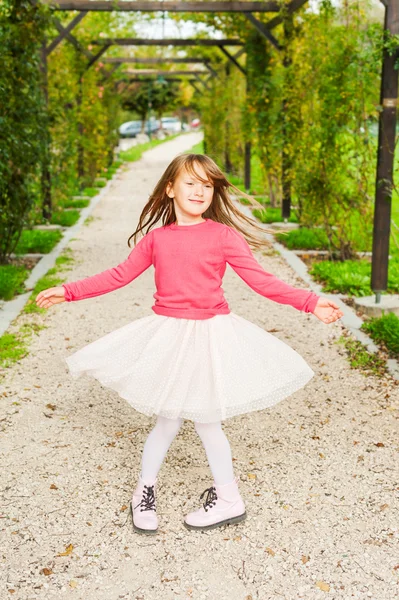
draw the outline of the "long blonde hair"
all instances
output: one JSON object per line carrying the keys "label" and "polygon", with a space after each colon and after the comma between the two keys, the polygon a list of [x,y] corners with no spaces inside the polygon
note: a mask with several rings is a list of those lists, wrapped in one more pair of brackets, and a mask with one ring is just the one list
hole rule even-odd
{"label": "long blonde hair", "polygon": [[173,159],[156,185],[141,213],[136,231],[128,238],[128,247],[132,238],[135,244],[138,233],[148,226],[146,233],[161,219],[163,226],[171,224],[176,221],[173,199],[167,196],[166,189],[169,182],[173,184],[181,170],[185,169],[189,173],[205,183],[207,181],[198,176],[195,170],[195,164],[200,164],[215,187],[212,202],[206,211],[201,216],[231,226],[242,234],[253,249],[269,248],[270,244],[264,239],[249,231],[240,221],[244,221],[248,225],[263,233],[276,233],[271,229],[267,229],[259,226],[256,221],[246,216],[235,207],[229,193],[229,187],[240,196],[246,198],[253,207],[264,210],[264,206],[249,195],[243,192],[228,181],[223,173],[211,158],[204,154],[181,153]]}

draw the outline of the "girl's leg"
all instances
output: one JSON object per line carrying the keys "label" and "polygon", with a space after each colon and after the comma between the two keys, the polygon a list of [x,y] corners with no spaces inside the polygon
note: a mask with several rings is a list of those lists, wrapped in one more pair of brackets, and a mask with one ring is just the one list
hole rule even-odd
{"label": "girl's leg", "polygon": [[230,445],[226,436],[222,429],[221,422],[207,423],[201,423],[195,422],[194,425],[197,432],[200,437],[205,449],[210,468],[216,485],[221,486],[231,483],[234,479],[234,473]]}
{"label": "girl's leg", "polygon": [[171,444],[178,432],[182,423],[182,419],[170,419],[160,416],[158,416],[154,427],[148,436],[144,445],[142,456],[142,463],[141,478],[146,481],[151,480],[155,480],[164,459]]}

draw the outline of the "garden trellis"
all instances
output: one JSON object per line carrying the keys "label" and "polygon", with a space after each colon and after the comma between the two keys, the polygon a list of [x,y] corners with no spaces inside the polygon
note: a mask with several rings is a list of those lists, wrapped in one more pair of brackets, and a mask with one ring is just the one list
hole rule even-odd
{"label": "garden trellis", "polygon": [[[375,201],[374,216],[371,287],[376,294],[376,302],[380,302],[381,293],[387,289],[392,190],[398,91],[398,72],[399,50],[397,42],[399,34],[399,3],[395,0],[380,0],[385,8],[384,34],[387,41],[384,47],[381,86]],[[67,27],[57,24],[60,35],[45,49],[44,58],[64,37],[77,47],[78,41],[70,34],[73,29],[89,11],[180,12],[232,12],[244,14],[250,23],[279,51],[284,51],[286,47],[285,41],[292,35],[292,14],[305,4],[307,0],[295,0],[283,6],[280,2],[143,2],[88,0],[59,0],[58,3],[49,3],[58,10],[81,12]],[[99,51],[93,55],[83,48],[79,49],[89,60],[87,68],[96,62],[112,44],[127,45],[141,45],[148,44],[148,40],[111,40],[94,40],[93,44],[101,45]],[[289,173],[289,158],[283,147],[282,167],[283,201],[282,214],[286,219],[289,215],[291,199]],[[249,190],[250,178],[250,141],[245,146],[245,186]],[[245,74],[245,70],[225,47],[230,40],[225,40],[219,46],[228,59]],[[283,12],[266,23],[259,21],[252,13],[280,12],[283,7]],[[282,22],[284,26],[284,43],[282,44],[276,39],[271,30]],[[182,40],[153,40],[154,45],[185,45]],[[201,40],[197,39],[195,45],[211,45],[212,40]],[[289,66],[290,58],[288,52],[284,57],[284,65]],[[112,71],[104,71],[104,75],[107,79]],[[282,98],[282,105],[284,109],[286,99]],[[393,45],[388,42],[394,40]]]}

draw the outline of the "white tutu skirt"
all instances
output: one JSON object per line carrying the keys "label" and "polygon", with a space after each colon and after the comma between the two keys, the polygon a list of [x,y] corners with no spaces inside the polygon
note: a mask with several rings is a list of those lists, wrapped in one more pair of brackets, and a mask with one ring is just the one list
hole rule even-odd
{"label": "white tutu skirt", "polygon": [[84,374],[94,377],[104,386],[114,390],[136,410],[149,416],[158,415],[171,419],[184,418],[199,422],[214,422],[245,413],[271,407],[301,388],[313,377],[314,372],[300,355],[288,345],[255,324],[230,311],[228,315],[217,315],[209,319],[199,320],[179,318],[154,314],[136,320],[109,333],[77,351],[65,359],[71,374],[75,379]]}

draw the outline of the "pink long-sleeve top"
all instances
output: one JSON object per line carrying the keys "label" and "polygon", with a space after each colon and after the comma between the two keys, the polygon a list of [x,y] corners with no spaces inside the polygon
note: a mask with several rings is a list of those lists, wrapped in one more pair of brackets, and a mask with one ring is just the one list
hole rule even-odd
{"label": "pink long-sleeve top", "polygon": [[132,250],[125,261],[114,267],[95,275],[73,282],[63,284],[66,301],[75,301],[102,295],[127,285],[152,265],[155,269],[156,291],[153,295],[155,302],[151,309],[157,314],[189,319],[207,319],[219,314],[227,314],[231,312],[221,286],[227,263],[257,293],[278,303],[290,305],[300,311],[313,312],[320,296],[313,292],[293,287],[284,282],[265,270],[257,261],[243,235],[233,228],[207,218],[204,222],[193,225],[181,225],[173,224],[155,228],[141,238]]}

